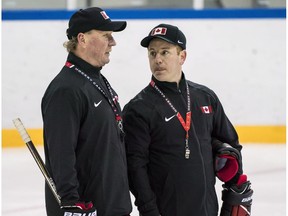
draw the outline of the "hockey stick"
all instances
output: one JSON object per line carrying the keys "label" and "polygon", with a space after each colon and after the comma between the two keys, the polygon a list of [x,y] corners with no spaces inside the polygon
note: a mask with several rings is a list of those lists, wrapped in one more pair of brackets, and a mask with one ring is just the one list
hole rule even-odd
{"label": "hockey stick", "polygon": [[55,184],[46,167],[42,159],[34,145],[32,141],[23,124],[19,118],[15,119],[14,118],[13,122],[16,128],[21,136],[23,140],[26,144],[38,166],[42,173],[46,181],[46,182],[51,190],[59,205],[61,206],[61,197],[58,195]]}

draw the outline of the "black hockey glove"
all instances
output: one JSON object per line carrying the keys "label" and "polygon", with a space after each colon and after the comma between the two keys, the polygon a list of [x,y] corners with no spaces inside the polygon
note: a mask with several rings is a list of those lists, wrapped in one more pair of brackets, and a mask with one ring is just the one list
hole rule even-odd
{"label": "black hockey glove", "polygon": [[95,208],[93,207],[93,203],[91,202],[86,202],[88,203],[82,202],[76,202],[70,203],[72,202],[65,202],[67,203],[62,203],[61,207],[63,214],[63,216],[97,216],[97,212]]}
{"label": "black hockey glove", "polygon": [[229,185],[223,184],[222,197],[223,204],[222,205],[220,216],[250,216],[251,214],[251,210],[252,200],[253,190],[251,189],[251,185],[250,181],[247,181],[247,176],[245,175],[241,175],[238,180],[237,184]]}
{"label": "black hockey glove", "polygon": [[223,143],[221,141],[213,143],[214,163],[216,176],[222,181],[226,183],[230,181],[230,184],[234,184],[237,183],[239,177],[242,173],[242,162],[241,155],[239,151],[228,144],[227,143]]}

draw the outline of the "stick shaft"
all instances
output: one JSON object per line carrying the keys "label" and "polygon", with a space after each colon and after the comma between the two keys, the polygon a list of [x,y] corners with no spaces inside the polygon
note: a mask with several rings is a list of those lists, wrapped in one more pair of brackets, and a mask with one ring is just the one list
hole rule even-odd
{"label": "stick shaft", "polygon": [[44,163],[36,148],[31,139],[23,124],[19,118],[15,119],[14,118],[13,122],[21,137],[27,146],[34,159],[43,175],[46,181],[46,182],[51,190],[59,205],[61,206],[61,198],[57,192],[55,184]]}

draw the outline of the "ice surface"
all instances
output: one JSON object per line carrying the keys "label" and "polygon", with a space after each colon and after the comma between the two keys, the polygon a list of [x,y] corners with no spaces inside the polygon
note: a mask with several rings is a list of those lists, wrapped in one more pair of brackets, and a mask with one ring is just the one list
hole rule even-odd
{"label": "ice surface", "polygon": [[[245,144],[242,152],[244,164],[244,169],[252,183],[252,187],[254,191],[252,210],[252,216],[282,216],[286,215],[286,146],[279,144]],[[2,149],[2,216],[45,216],[44,191],[44,179],[28,149],[29,148],[20,148]],[[220,203],[221,201],[220,197],[221,191],[221,182],[218,181],[216,187]],[[134,205],[131,216],[139,216],[137,209]],[[43,158],[43,148],[36,147]],[[133,201],[133,196],[131,196]]]}

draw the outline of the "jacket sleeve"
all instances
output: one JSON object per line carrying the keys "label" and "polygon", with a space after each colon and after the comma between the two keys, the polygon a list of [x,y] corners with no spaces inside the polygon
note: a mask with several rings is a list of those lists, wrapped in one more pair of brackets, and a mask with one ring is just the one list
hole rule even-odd
{"label": "jacket sleeve", "polygon": [[[213,137],[212,141],[212,145],[216,144],[218,142],[227,143],[238,150],[240,154],[240,156],[239,160],[241,160],[241,164],[243,164],[242,159],[241,151],[242,147],[243,146],[239,144],[239,140],[238,135],[234,127],[226,115],[223,108],[221,103],[216,95],[214,95],[215,102],[213,107],[214,111],[214,119],[212,137]],[[242,167],[241,165],[241,170],[240,168],[239,173],[243,173]]]}
{"label": "jacket sleeve", "polygon": [[81,117],[81,108],[79,99],[76,92],[70,89],[59,89],[45,95],[42,101],[42,114],[44,125],[44,136],[46,160],[50,166],[51,175],[55,182],[57,191],[61,197],[61,201],[74,201],[79,199],[78,190],[78,183],[76,169],[75,170],[76,158],[75,149],[76,149]]}
{"label": "jacket sleeve", "polygon": [[[135,205],[137,206],[141,216],[159,216],[159,212],[157,207],[155,194],[151,188],[149,179],[147,171],[147,167],[149,160],[149,151],[150,137],[148,117],[139,114],[136,109],[130,108],[132,107],[126,105],[123,111],[123,115],[125,135],[125,140],[128,168],[129,186],[132,193],[135,197]],[[145,113],[149,116],[148,112],[143,112],[143,107],[141,107],[141,113]]]}
{"label": "jacket sleeve", "polygon": [[238,135],[234,127],[226,115],[223,108],[221,103],[216,95],[214,93],[214,107],[213,105],[214,112],[214,116],[213,127],[212,136],[222,142],[228,143],[229,144],[238,150],[241,151],[242,147],[239,143],[239,140]]}

